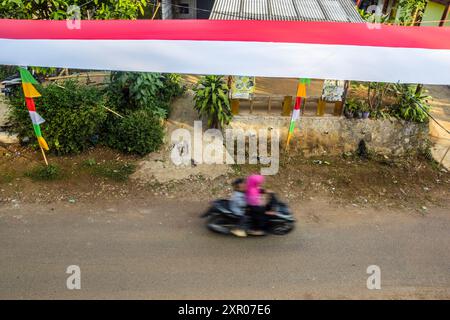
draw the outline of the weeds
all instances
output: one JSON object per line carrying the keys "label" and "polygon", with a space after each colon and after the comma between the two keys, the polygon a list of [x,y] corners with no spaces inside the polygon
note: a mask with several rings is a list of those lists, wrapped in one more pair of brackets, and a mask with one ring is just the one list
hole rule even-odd
{"label": "weeds", "polygon": [[7,183],[11,183],[14,179],[14,175],[12,173],[8,172],[3,172],[1,173],[0,174],[0,184]]}
{"label": "weeds", "polygon": [[135,171],[135,165],[128,163],[109,162],[97,163],[96,160],[91,158],[84,161],[82,164],[88,171],[91,175],[103,177],[116,181],[122,182],[128,180],[129,176]]}
{"label": "weeds", "polygon": [[62,172],[58,165],[49,164],[51,165],[45,166],[40,165],[26,172],[25,171],[25,176],[31,178],[32,180],[39,181],[50,181],[60,179],[62,176]]}

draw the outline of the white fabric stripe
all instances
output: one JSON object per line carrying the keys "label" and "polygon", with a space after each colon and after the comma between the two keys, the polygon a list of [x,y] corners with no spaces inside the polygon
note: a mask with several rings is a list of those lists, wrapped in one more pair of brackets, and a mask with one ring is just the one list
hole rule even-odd
{"label": "white fabric stripe", "polygon": [[291,121],[295,121],[299,119],[300,117],[300,110],[298,109],[294,109],[293,112],[292,116]]}
{"label": "white fabric stripe", "polygon": [[198,41],[136,40],[22,40],[0,39],[0,64],[25,65],[105,70],[137,71],[196,74],[248,75],[255,76],[308,78],[434,84],[450,84],[450,50],[374,47],[337,45],[244,42]]}
{"label": "white fabric stripe", "polygon": [[33,111],[29,111],[29,114],[33,124],[35,124],[39,125],[45,122],[45,121],[37,112]]}

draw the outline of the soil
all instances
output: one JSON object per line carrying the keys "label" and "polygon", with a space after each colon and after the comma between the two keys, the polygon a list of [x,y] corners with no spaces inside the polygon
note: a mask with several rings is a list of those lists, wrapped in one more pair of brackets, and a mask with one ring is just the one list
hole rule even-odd
{"label": "soil", "polygon": [[[183,96],[175,100],[172,104],[171,114],[167,122],[166,131],[166,140],[163,146],[159,152],[152,153],[139,162],[137,171],[132,175],[132,179],[134,179],[141,183],[146,183],[150,181],[157,183],[166,183],[175,180],[182,180],[194,176],[200,175],[208,179],[214,179],[230,172],[230,166],[223,164],[211,165],[192,162],[188,165],[180,166],[175,166],[170,157],[173,150],[180,154],[182,150],[189,148],[188,146],[170,141],[171,134],[174,130],[181,129],[187,129],[190,133],[191,137],[194,137],[194,122],[199,120],[198,115],[194,108],[193,99],[194,94],[192,90],[188,90]],[[191,156],[195,152],[193,144],[191,147]],[[221,152],[226,153],[225,146]]]}
{"label": "soil", "polygon": [[[266,187],[276,192],[294,208],[299,207],[305,202],[325,202],[332,206],[356,208],[361,207],[404,209],[421,214],[426,214],[429,208],[436,206],[446,208],[450,207],[450,173],[423,159],[391,159],[385,158],[363,161],[352,155],[347,160],[343,157],[323,157],[319,159],[311,159],[282,155],[279,174],[267,177]],[[231,171],[214,178],[207,178],[199,173],[180,180],[174,180],[163,183],[155,181],[144,183],[131,179],[124,181],[116,181],[108,177],[93,174],[89,170],[85,170],[85,162],[95,158],[98,166],[110,163],[136,164],[143,159],[121,154],[106,148],[91,149],[81,155],[61,157],[52,156],[48,157],[50,163],[59,166],[63,174],[59,179],[52,181],[34,181],[26,175],[29,170],[43,164],[40,153],[19,146],[0,149],[0,203],[38,203],[71,202],[99,203],[109,200],[170,199],[208,201],[221,197],[228,197],[231,191],[230,185],[233,179],[245,176],[253,172],[259,172],[259,168],[253,165],[233,166]]]}

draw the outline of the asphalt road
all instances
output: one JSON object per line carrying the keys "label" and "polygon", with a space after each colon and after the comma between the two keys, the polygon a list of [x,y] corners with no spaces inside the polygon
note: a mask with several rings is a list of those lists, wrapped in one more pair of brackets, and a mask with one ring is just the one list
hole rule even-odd
{"label": "asphalt road", "polygon": [[[0,207],[0,298],[37,299],[69,298],[174,299],[259,299],[382,298],[450,298],[450,214],[446,208],[430,208],[426,217],[416,213],[396,212],[359,208],[348,209],[336,208],[329,204],[306,203],[298,216],[298,228],[289,236],[240,239],[212,234],[205,229],[198,215],[205,207],[201,202],[181,203],[175,200],[157,201],[150,204],[143,200],[130,200],[125,202],[77,203],[67,203],[36,205],[17,203]],[[66,267],[77,264],[81,270],[81,290],[68,290],[66,286]],[[381,290],[367,290],[368,265],[378,265],[381,270]]]}

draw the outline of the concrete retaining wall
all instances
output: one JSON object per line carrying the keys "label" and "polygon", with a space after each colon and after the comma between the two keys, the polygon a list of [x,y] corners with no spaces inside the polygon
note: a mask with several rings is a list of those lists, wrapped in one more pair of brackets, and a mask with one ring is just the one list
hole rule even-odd
{"label": "concrete retaining wall", "polygon": [[[349,119],[342,117],[302,117],[297,124],[294,137],[291,142],[291,150],[296,149],[306,156],[325,154],[339,154],[343,152],[355,151],[361,138],[365,140],[369,149],[381,154],[399,156],[409,153],[414,153],[425,147],[428,135],[428,125],[412,123],[395,119],[383,120],[375,120],[367,119],[363,120]],[[282,137],[281,143],[283,147],[286,141],[287,130],[290,122],[290,117],[270,116],[249,116],[235,116],[229,126],[233,128],[250,129],[279,129]]]}

